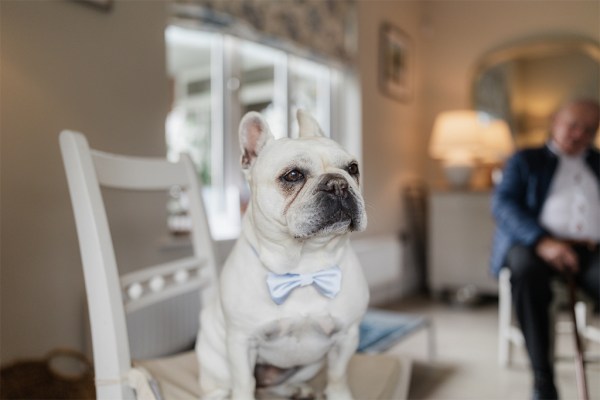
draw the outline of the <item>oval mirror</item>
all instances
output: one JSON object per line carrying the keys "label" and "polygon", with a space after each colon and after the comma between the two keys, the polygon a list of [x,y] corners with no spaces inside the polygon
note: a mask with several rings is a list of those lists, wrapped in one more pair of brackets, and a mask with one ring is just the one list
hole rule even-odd
{"label": "oval mirror", "polygon": [[587,39],[549,39],[532,41],[499,49],[484,55],[477,65],[474,73],[472,93],[474,109],[487,112],[506,121],[511,129],[517,148],[540,145],[546,140],[551,115],[565,100],[579,98],[589,98],[599,100],[600,94],[600,47],[597,42]]}

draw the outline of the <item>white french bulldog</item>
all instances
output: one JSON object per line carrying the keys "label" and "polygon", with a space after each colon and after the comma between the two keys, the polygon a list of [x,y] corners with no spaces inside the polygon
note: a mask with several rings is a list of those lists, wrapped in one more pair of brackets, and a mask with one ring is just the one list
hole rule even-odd
{"label": "white french bulldog", "polygon": [[297,115],[300,131],[299,139],[274,139],[265,120],[259,113],[251,112],[243,117],[239,130],[242,155],[241,164],[251,188],[251,201],[244,217],[242,233],[225,264],[220,277],[220,292],[216,301],[204,308],[196,350],[200,365],[200,386],[204,398],[241,400],[254,398],[256,389],[266,387],[279,396],[306,396],[307,382],[326,364],[327,385],[324,392],[328,400],[353,398],[346,380],[347,366],[359,343],[359,324],[367,306],[369,297],[368,287],[359,262],[349,243],[349,232],[364,230],[367,222],[363,198],[360,193],[358,162],[332,140],[325,137],[317,122],[305,112],[299,111]]}

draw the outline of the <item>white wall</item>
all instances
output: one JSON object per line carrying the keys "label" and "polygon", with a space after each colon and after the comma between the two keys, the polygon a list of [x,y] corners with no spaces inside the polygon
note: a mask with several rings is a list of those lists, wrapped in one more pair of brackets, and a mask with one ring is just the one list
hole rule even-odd
{"label": "white wall", "polygon": [[[359,30],[358,59],[362,97],[363,171],[364,192],[369,220],[367,230],[362,236],[399,233],[402,222],[400,195],[402,182],[423,176],[424,166],[422,158],[424,142],[419,119],[421,92],[421,58],[422,50],[419,45],[420,5],[418,1],[387,1],[372,0],[358,2],[358,26]],[[408,101],[400,102],[383,94],[378,85],[379,75],[379,29],[384,21],[392,24],[404,31],[412,40],[415,51],[413,55],[413,96]]]}
{"label": "white wall", "polygon": [[[1,206],[1,355],[2,364],[16,357],[41,356],[52,348],[62,346],[81,348],[83,344],[83,280],[74,224],[58,143],[58,133],[66,128],[84,131],[94,147],[109,151],[145,155],[163,155],[165,151],[163,127],[168,105],[163,32],[166,21],[166,5],[162,2],[117,2],[109,13],[71,1],[1,1],[1,49]],[[136,208],[146,209],[146,205],[134,205],[128,209],[119,210],[120,216],[115,222],[125,226],[129,214]],[[135,236],[122,229],[122,235]]]}

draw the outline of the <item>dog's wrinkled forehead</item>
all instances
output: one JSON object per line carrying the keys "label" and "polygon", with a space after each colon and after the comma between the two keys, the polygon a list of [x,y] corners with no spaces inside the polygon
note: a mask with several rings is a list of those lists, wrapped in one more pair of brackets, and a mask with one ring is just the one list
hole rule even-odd
{"label": "dog's wrinkled forehead", "polygon": [[319,137],[321,138],[307,138],[293,139],[285,138],[273,141],[269,145],[264,148],[263,152],[258,158],[257,165],[264,165],[266,168],[257,168],[262,171],[269,170],[273,173],[278,173],[283,168],[303,167],[311,169],[316,173],[335,168],[341,169],[345,168],[347,164],[354,161],[354,157],[349,154],[334,141],[327,138]]}

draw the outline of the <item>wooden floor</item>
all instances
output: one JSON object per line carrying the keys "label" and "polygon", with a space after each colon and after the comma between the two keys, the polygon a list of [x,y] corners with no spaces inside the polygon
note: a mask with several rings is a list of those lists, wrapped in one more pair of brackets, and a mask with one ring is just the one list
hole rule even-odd
{"label": "wooden floor", "polygon": [[[478,305],[469,307],[460,307],[421,297],[404,300],[389,308],[404,312],[427,315],[431,320],[435,329],[436,357],[434,363],[427,360],[427,335],[422,331],[407,339],[390,350],[392,353],[413,359],[413,367],[409,392],[409,399],[525,400],[531,397],[532,381],[524,348],[515,349],[512,367],[503,368],[498,365],[497,356],[498,309],[496,301],[488,301]],[[573,337],[569,334],[560,334],[557,339],[557,354],[562,357],[556,364],[556,382],[562,400],[578,399],[575,375],[575,365],[573,360],[574,348]],[[590,399],[600,399],[600,363],[587,363],[586,369],[588,380]],[[587,348],[595,355],[600,355],[600,344],[592,344]],[[591,322],[595,326],[600,326],[598,318],[594,317]],[[562,320],[568,321],[568,314],[558,317]]]}

